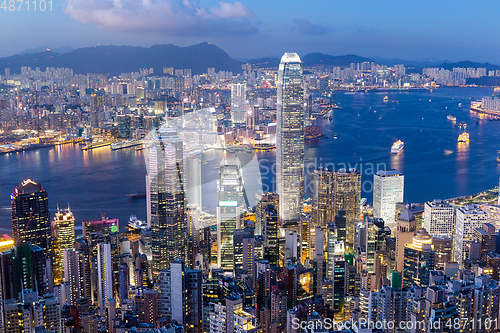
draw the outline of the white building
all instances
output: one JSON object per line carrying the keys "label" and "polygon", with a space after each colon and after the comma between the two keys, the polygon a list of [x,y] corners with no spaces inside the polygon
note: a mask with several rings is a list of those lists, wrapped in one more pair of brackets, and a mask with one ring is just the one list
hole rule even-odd
{"label": "white building", "polygon": [[374,176],[373,205],[373,213],[374,217],[382,218],[387,226],[394,232],[396,225],[396,203],[403,202],[404,188],[404,175],[396,170],[393,169],[389,170],[382,170],[377,172]]}
{"label": "white building", "polygon": [[424,218],[424,227],[432,237],[453,236],[453,232],[455,225],[455,219],[454,208],[448,203],[441,200],[435,200],[433,201],[429,201],[425,203]]}
{"label": "white building", "polygon": [[232,83],[231,86],[231,118],[233,125],[246,125],[246,83]]}
{"label": "white building", "polygon": [[231,296],[225,299],[225,302],[221,302],[213,303],[213,309],[210,310],[210,333],[252,333],[256,331],[256,317],[243,310],[243,304],[242,299],[238,296]]}
{"label": "white building", "polygon": [[482,227],[482,224],[487,222],[487,213],[474,205],[466,205],[463,207],[459,207],[456,211],[456,224],[454,244],[454,261],[458,263],[461,267],[464,260],[468,258],[469,245],[474,241],[474,229]]}

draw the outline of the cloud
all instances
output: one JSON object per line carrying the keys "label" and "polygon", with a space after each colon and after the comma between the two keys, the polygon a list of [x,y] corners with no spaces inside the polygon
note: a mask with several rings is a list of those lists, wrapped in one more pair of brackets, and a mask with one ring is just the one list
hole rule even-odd
{"label": "cloud", "polygon": [[325,34],[328,30],[325,26],[316,24],[313,24],[308,21],[304,19],[296,19],[292,22],[298,27],[298,31],[303,34],[310,35],[316,35]]}
{"label": "cloud", "polygon": [[105,30],[128,32],[158,32],[173,36],[204,36],[217,37],[231,35],[245,35],[257,33],[259,29],[250,22],[249,17],[255,16],[251,10],[240,2],[219,2],[219,6],[208,9],[201,6],[197,1],[183,0],[66,0],[65,12],[70,15],[72,19],[84,23],[94,24],[99,28]]}
{"label": "cloud", "polygon": [[220,8],[214,7],[211,11],[212,13],[220,18],[224,18],[245,17],[251,17],[256,15],[252,11],[240,2],[230,3],[226,3],[222,2],[219,2]]}

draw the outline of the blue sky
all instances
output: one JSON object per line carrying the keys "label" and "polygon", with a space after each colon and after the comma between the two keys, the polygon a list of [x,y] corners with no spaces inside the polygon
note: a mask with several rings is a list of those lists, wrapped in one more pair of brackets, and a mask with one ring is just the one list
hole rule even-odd
{"label": "blue sky", "polygon": [[498,41],[500,1],[483,1],[477,2],[456,0],[422,1],[382,0],[377,1],[347,0],[245,0],[237,1],[151,0],[53,0],[53,11],[27,11],[24,5],[19,12],[0,9],[0,26],[2,31],[0,56],[7,56],[32,48],[69,46],[73,48],[92,46],[97,44],[147,46],[170,43],[185,46],[206,41],[217,45],[234,57],[253,58],[267,56],[277,56],[287,51],[295,51],[301,54],[319,52],[339,55],[352,53],[368,57],[375,56],[416,60],[470,60],[500,64],[500,45]]}

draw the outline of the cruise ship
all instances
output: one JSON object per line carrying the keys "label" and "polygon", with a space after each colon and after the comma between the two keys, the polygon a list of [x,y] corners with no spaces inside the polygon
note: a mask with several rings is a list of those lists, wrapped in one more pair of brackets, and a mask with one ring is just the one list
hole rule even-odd
{"label": "cruise ship", "polygon": [[460,134],[458,138],[458,142],[461,143],[468,143],[469,141],[469,134],[466,132],[464,132]]}
{"label": "cruise ship", "polygon": [[131,230],[136,230],[147,229],[147,222],[136,219],[138,218],[134,215],[131,215],[129,219],[128,225],[128,229]]}
{"label": "cruise ship", "polygon": [[456,121],[456,117],[450,114],[447,116],[448,121],[449,120],[455,122]]}
{"label": "cruise ship", "polygon": [[403,150],[404,146],[404,142],[401,141],[401,140],[397,140],[392,146],[391,149],[391,153],[396,154],[398,154]]}

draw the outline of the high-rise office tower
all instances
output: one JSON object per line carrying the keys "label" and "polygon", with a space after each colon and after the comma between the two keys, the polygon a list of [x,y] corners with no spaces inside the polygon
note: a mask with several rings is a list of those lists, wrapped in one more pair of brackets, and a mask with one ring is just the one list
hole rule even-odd
{"label": "high-rise office tower", "polygon": [[183,260],[185,256],[186,232],[186,203],[183,179],[183,142],[178,136],[175,130],[162,126],[151,138],[152,146],[149,151],[148,162],[147,191],[148,223],[151,227],[152,233],[153,276],[157,276],[161,270],[169,267],[170,263],[177,259]]}
{"label": "high-rise office tower", "polygon": [[303,210],[304,172],[304,100],[303,77],[302,65],[299,56],[295,53],[285,53],[281,59],[279,67],[277,87],[277,152],[276,157],[277,169],[277,190],[279,197],[279,211],[281,223],[299,219]]}
{"label": "high-rise office tower", "polygon": [[348,288],[347,269],[347,263],[344,258],[344,256],[334,256],[333,260],[332,285],[333,289],[332,291],[333,299],[333,303],[334,319],[338,320],[342,320],[343,316],[344,306],[344,298],[347,293]]}
{"label": "high-rise office tower", "polygon": [[464,260],[468,259],[469,246],[474,240],[474,229],[482,227],[482,224],[487,222],[487,213],[474,205],[464,205],[466,206],[457,208],[456,213],[456,225],[454,241],[454,261],[458,263],[461,267]]}
{"label": "high-rise office tower", "polygon": [[160,294],[160,299],[159,314],[171,318],[181,325],[190,328],[188,332],[202,333],[202,319],[203,315],[202,308],[203,303],[202,300],[203,295],[202,284],[203,280],[201,270],[191,270],[185,269],[184,262],[180,260],[176,260],[170,265],[170,269],[162,270],[159,276],[158,283]]}
{"label": "high-rise office tower", "polygon": [[98,286],[98,303],[100,310],[101,317],[107,313],[108,301],[111,298],[113,298],[113,274],[111,258],[111,247],[109,243],[99,243],[97,249],[98,249],[97,262],[97,268],[98,278],[97,282]]}
{"label": "high-rise office tower", "polygon": [[404,250],[403,286],[406,288],[410,288],[411,286],[416,285],[423,288],[428,287],[429,283],[429,273],[435,268],[434,261],[435,254],[432,245],[432,239],[425,229],[422,228],[417,231],[413,238],[412,243],[406,244]]}
{"label": "high-rise office tower", "polygon": [[23,290],[30,289],[36,289],[40,295],[51,292],[53,288],[52,283],[52,272],[50,268],[47,264],[48,260],[46,259],[45,252],[39,246],[26,243],[14,246],[11,250],[0,253],[0,297],[2,300],[11,299],[18,299]]}
{"label": "high-rise office tower", "polygon": [[270,192],[269,193],[255,194],[256,201],[255,214],[255,235],[257,236],[263,235],[265,212],[269,205],[273,206],[277,211],[279,208],[279,197],[276,193]]}
{"label": "high-rise office tower", "polygon": [[218,254],[217,252],[218,266],[227,271],[233,271],[233,233],[235,229],[240,229],[240,219],[244,208],[243,185],[243,178],[241,164],[237,157],[224,157],[221,161],[219,171],[219,176],[217,184],[217,197],[218,201],[217,212],[217,244]]}
{"label": "high-rise office tower", "polygon": [[235,229],[233,237],[233,247],[234,273],[237,278],[240,278],[242,274],[245,274],[251,276],[253,269],[253,263],[255,251],[255,240],[254,235],[253,228],[250,227],[245,229]]}
{"label": "high-rise office tower", "polygon": [[321,167],[313,171],[312,178],[313,189],[312,198],[312,222],[313,226],[318,226],[324,228],[326,228],[328,224],[332,222],[333,214],[332,210],[333,188],[333,172],[325,168]]}
{"label": "high-rise office tower", "polygon": [[75,241],[75,219],[73,214],[68,206],[68,209],[62,211],[58,209],[52,222],[51,226],[53,253],[53,264],[54,284],[60,284],[64,275],[63,271],[64,267],[63,258],[63,254],[64,250],[73,248]]}
{"label": "high-rise office tower", "polygon": [[432,237],[438,237],[453,236],[454,232],[455,223],[455,219],[454,208],[448,203],[441,200],[433,200],[425,203],[424,214],[424,222],[423,226],[428,232]]}
{"label": "high-rise office tower", "polygon": [[396,203],[403,201],[404,187],[404,175],[396,170],[393,169],[389,170],[382,170],[377,172],[374,176],[373,205],[373,215],[384,219],[385,224],[394,232],[396,226],[395,221]]}
{"label": "high-rise office tower", "polygon": [[232,83],[231,86],[231,118],[233,125],[242,125],[242,126],[246,124],[246,83]]}
{"label": "high-rise office tower", "polygon": [[13,238],[16,244],[29,243],[33,245],[37,245],[44,250],[47,258],[52,259],[52,251],[51,228],[50,215],[48,207],[48,197],[47,193],[40,184],[29,178],[16,187],[11,196],[12,211],[11,215]]}
{"label": "high-rise office tower", "polygon": [[69,283],[69,286],[71,295],[71,304],[76,306],[76,301],[81,298],[86,297],[89,292],[87,292],[87,288],[89,285],[90,281],[86,281],[87,277],[89,276],[86,271],[86,264],[85,255],[83,252],[73,249],[63,249],[63,268],[64,270],[63,274],[64,282]]}
{"label": "high-rise office tower", "polygon": [[339,210],[345,210],[346,222],[346,251],[349,253],[353,253],[355,233],[355,223],[360,221],[361,182],[361,173],[353,167],[348,170],[344,169],[337,170],[334,175],[333,196],[333,216],[337,215]]}
{"label": "high-rise office tower", "polygon": [[436,270],[445,270],[445,264],[452,262],[453,254],[453,246],[452,237],[448,236],[444,236],[440,237],[432,237],[432,243],[435,254],[434,257],[434,264]]}
{"label": "high-rise office tower", "polygon": [[91,260],[90,255],[90,249],[89,244],[86,238],[81,235],[75,238],[74,248],[84,254],[85,266],[85,296],[90,303],[92,300],[92,288],[91,273],[92,273],[90,264]]}
{"label": "high-rise office tower", "polygon": [[404,267],[404,250],[405,244],[412,243],[414,234],[417,231],[416,226],[416,220],[414,216],[409,209],[404,210],[398,218],[396,223],[397,227],[396,228],[396,269],[398,272],[402,272]]}
{"label": "high-rise office tower", "polygon": [[268,205],[265,210],[264,225],[263,230],[264,252],[264,259],[268,260],[271,266],[279,265],[279,218],[278,213],[274,206]]}
{"label": "high-rise office tower", "polygon": [[383,219],[379,218],[372,218],[368,217],[366,225],[366,269],[368,273],[375,273],[375,260],[377,251],[381,251],[386,239],[391,236],[391,230],[385,226]]}

